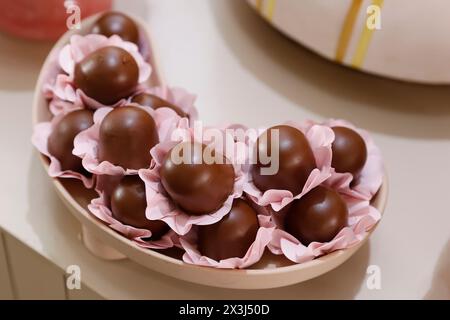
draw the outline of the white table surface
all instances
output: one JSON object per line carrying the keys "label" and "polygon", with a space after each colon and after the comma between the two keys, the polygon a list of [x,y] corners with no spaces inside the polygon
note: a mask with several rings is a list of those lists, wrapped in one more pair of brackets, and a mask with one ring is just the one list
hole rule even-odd
{"label": "white table surface", "polygon": [[[0,227],[16,237],[63,269],[72,264],[81,265],[82,280],[98,293],[106,298],[261,299],[355,298],[360,299],[421,298],[427,297],[450,298],[450,167],[450,87],[437,87],[400,83],[355,72],[328,62],[292,42],[271,28],[241,0],[156,0],[151,1],[118,1],[117,7],[142,17],[147,21],[155,39],[163,73],[169,83],[185,87],[198,94],[198,108],[205,123],[241,122],[251,126],[276,124],[291,119],[345,118],[364,128],[371,130],[384,155],[390,179],[390,198],[383,220],[367,244],[345,264],[323,276],[304,283],[284,288],[258,291],[240,291],[209,288],[175,280],[146,269],[130,261],[112,262],[103,261],[90,254],[79,240],[80,226],[59,200],[30,143],[31,127],[31,104],[34,86],[41,64],[50,48],[49,44],[28,42],[0,34],[0,166],[3,178],[0,182]],[[366,285],[368,266],[375,264],[381,268],[382,290],[369,290]]]}

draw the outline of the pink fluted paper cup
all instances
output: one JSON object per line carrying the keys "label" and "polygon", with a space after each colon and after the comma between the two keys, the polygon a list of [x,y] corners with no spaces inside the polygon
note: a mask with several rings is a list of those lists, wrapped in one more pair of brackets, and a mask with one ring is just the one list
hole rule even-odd
{"label": "pink fluted paper cup", "polygon": [[[74,35],[70,38],[70,43],[63,47],[59,53],[58,62],[59,66],[63,72],[57,75],[55,80],[44,85],[44,91],[47,96],[56,97],[62,100],[71,102],[77,105],[84,105],[95,110],[104,107],[115,107],[123,105],[127,103],[127,99],[122,99],[118,101],[113,105],[105,105],[89,97],[82,90],[77,89],[73,81],[75,65],[87,56],[95,51],[104,47],[111,46],[122,48],[132,55],[138,65],[139,71],[139,82],[141,85],[149,79],[152,71],[151,67],[144,59],[140,53],[136,44],[122,40],[119,36],[115,35],[108,38],[102,35],[92,34],[86,36]],[[140,90],[139,86],[136,90]]]}
{"label": "pink fluted paper cup", "polygon": [[260,226],[257,233],[255,240],[247,251],[244,257],[235,257],[217,261],[201,254],[198,249],[197,243],[197,230],[193,229],[186,235],[180,238],[181,247],[186,251],[183,257],[183,261],[190,264],[223,269],[244,269],[260,261],[265,249],[272,239],[272,234],[274,230],[274,226],[269,216],[259,215],[258,218]]}
{"label": "pink fluted paper cup", "polygon": [[[233,151],[233,157],[228,157],[222,147],[221,143],[213,142],[206,140],[200,142],[194,134],[195,129],[187,128],[187,123],[185,123],[183,128],[179,128],[178,136],[179,140],[172,140],[156,145],[151,152],[156,165],[148,170],[141,170],[140,175],[146,186],[146,190],[148,207],[146,215],[149,220],[164,220],[178,235],[186,235],[194,225],[208,225],[216,223],[224,217],[231,209],[234,199],[240,198],[243,193],[243,187],[247,179],[247,174],[242,170],[238,160],[242,156]],[[222,206],[216,211],[208,214],[197,216],[190,215],[176,206],[161,184],[160,169],[167,154],[172,148],[182,142],[193,141],[202,143],[214,148],[218,152],[225,155],[229,161],[233,164],[235,175],[233,190]],[[227,134],[224,130],[215,128],[221,132],[230,144],[226,148],[235,150],[236,143],[232,137],[226,138]]]}
{"label": "pink fluted paper cup", "polygon": [[39,152],[49,158],[50,162],[48,169],[48,174],[53,178],[67,178],[76,179],[82,181],[85,187],[89,189],[93,187],[95,178],[93,176],[87,177],[83,173],[77,172],[70,170],[62,170],[61,165],[59,160],[52,155],[50,153],[48,149],[48,140],[54,128],[59,121],[64,117],[66,113],[61,113],[55,117],[49,122],[45,122],[39,123],[35,125],[32,137],[32,142]]}
{"label": "pink fluted paper cup", "polygon": [[381,218],[381,214],[377,209],[370,205],[369,201],[361,200],[346,196],[341,194],[347,205],[349,211],[348,226],[342,229],[335,237],[332,241],[324,243],[312,242],[307,246],[303,245],[300,241],[290,234],[283,230],[284,217],[279,215],[273,217],[278,227],[272,232],[272,239],[268,247],[271,252],[277,255],[283,255],[290,260],[296,263],[303,263],[309,261],[337,250],[349,248],[363,240],[366,235],[377,223]]}
{"label": "pink fluted paper cup", "polygon": [[[289,190],[276,190],[274,189],[263,192],[256,187],[253,182],[249,173],[249,180],[244,186],[244,191],[252,201],[262,207],[270,206],[273,211],[278,212],[288,205],[293,201],[301,198],[311,190],[323,183],[331,174],[331,160],[332,158],[331,145],[334,140],[334,132],[328,127],[307,122],[303,124],[291,122],[285,124],[296,128],[305,134],[313,152],[316,162],[316,168],[310,174],[300,194],[294,195]],[[256,144],[256,139],[250,139],[249,142],[252,147]]]}
{"label": "pink fluted paper cup", "polygon": [[361,172],[355,177],[349,173],[337,173],[333,167],[331,171],[331,177],[324,184],[344,194],[354,197],[358,199],[370,201],[376,194],[380,188],[383,181],[384,173],[385,172],[384,167],[383,160],[380,149],[376,145],[369,133],[367,131],[357,128],[349,122],[342,120],[330,120],[324,123],[324,125],[330,127],[346,127],[355,131],[363,138],[367,148],[367,160]]}
{"label": "pink fluted paper cup", "polygon": [[105,223],[112,229],[118,232],[141,247],[151,249],[166,249],[171,248],[178,243],[178,236],[171,230],[170,230],[158,240],[147,240],[152,236],[152,232],[150,230],[137,228],[130,226],[124,224],[114,218],[111,211],[107,205],[107,200],[102,194],[100,197],[92,200],[88,207],[89,211],[96,217]]}
{"label": "pink fluted paper cup", "polygon": [[[94,125],[90,128],[78,134],[75,139],[74,144],[74,149],[73,153],[81,158],[84,167],[87,171],[97,175],[121,176],[126,175],[134,175],[138,174],[138,170],[117,166],[108,161],[100,161],[98,158],[98,147],[101,122],[114,109],[110,107],[104,107],[97,110],[94,114]],[[155,121],[159,137],[159,141],[166,141],[170,137],[171,133],[178,125],[181,119],[173,110],[166,108],[155,110],[148,107],[143,107],[136,104],[126,104],[132,106],[143,109],[150,114]]]}
{"label": "pink fluted paper cup", "polygon": [[65,114],[72,111],[79,109],[83,109],[85,107],[82,105],[77,105],[73,102],[65,101],[57,97],[53,98],[49,102],[48,106],[50,111],[53,116],[56,116],[61,114]]}

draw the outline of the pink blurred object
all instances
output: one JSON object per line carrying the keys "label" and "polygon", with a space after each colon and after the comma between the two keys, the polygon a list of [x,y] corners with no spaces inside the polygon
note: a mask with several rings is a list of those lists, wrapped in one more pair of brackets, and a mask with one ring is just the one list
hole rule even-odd
{"label": "pink blurred object", "polygon": [[74,14],[73,5],[80,7],[80,18],[83,19],[96,13],[110,9],[112,4],[112,0],[48,0],[0,0],[0,30],[5,31],[13,35],[30,39],[43,40],[55,40],[68,30],[67,23],[68,19]]}

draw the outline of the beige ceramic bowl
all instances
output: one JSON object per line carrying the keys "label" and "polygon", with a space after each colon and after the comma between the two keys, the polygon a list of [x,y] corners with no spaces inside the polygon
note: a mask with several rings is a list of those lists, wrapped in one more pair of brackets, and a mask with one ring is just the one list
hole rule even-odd
{"label": "beige ceramic bowl", "polygon": [[[283,257],[266,253],[259,263],[246,270],[226,270],[203,267],[186,264],[180,259],[180,253],[172,250],[160,252],[140,248],[127,239],[105,225],[88,212],[87,206],[92,198],[96,197],[93,191],[84,189],[80,182],[68,179],[53,179],[53,183],[58,194],[72,214],[79,220],[82,226],[84,243],[88,249],[100,257],[111,260],[128,258],[155,271],[183,280],[199,284],[218,287],[240,289],[254,289],[273,288],[295,284],[321,275],[337,267],[349,258],[366,242],[376,226],[370,231],[360,243],[348,249],[340,250],[303,264],[294,264]],[[47,103],[42,93],[42,87],[45,75],[41,72],[35,91],[35,95],[33,103],[33,125],[50,119]],[[382,213],[384,211],[387,199],[387,183],[386,178],[380,190],[372,204]],[[152,53],[151,63],[154,69],[150,82],[155,85],[162,84],[154,54]],[[73,32],[68,32],[56,43],[49,57],[67,43]],[[78,33],[85,34],[96,17],[92,17],[84,21]],[[149,35],[143,22],[136,18],[135,19],[151,43]],[[40,158],[44,167],[48,169],[48,160],[42,156]],[[48,57],[42,69],[47,70],[51,62]]]}

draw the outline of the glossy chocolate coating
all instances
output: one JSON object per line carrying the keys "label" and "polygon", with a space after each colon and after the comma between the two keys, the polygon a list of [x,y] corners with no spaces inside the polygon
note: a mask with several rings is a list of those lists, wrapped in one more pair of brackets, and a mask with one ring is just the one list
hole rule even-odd
{"label": "glossy chocolate coating", "polygon": [[169,108],[176,112],[180,117],[187,117],[187,115],[182,109],[163,99],[155,95],[150,94],[146,93],[141,93],[132,98],[132,102],[138,103],[138,104],[142,106],[146,106],[150,107],[155,110],[160,108],[165,107]]}
{"label": "glossy chocolate coating", "polygon": [[91,33],[104,35],[108,37],[115,35],[120,36],[123,40],[132,42],[138,45],[139,37],[139,33],[138,28],[134,21],[129,17],[122,13],[112,11],[104,14],[96,21],[92,28]]}
{"label": "glossy chocolate coating", "polygon": [[144,110],[138,107],[126,106],[116,108],[107,115],[103,120],[100,126],[98,156],[100,161],[108,161],[117,166],[121,166],[125,169],[137,169],[148,168],[152,159],[150,153],[151,148],[157,144],[159,140],[155,122],[151,116]]}
{"label": "glossy chocolate coating", "polygon": [[72,154],[74,147],[74,138],[82,131],[87,129],[93,125],[93,112],[88,110],[77,110],[67,114],[57,123],[48,139],[48,150],[50,154],[60,161],[62,170],[70,170],[78,172],[84,172],[82,164],[82,159]]}
{"label": "glossy chocolate coating", "polygon": [[343,173],[350,173],[356,176],[363,168],[367,159],[367,147],[362,137],[354,131],[345,127],[333,127],[332,129],[335,134],[335,140],[332,145],[333,156],[332,159],[332,167],[335,168],[336,172]]}
{"label": "glossy chocolate coating", "polygon": [[247,202],[241,199],[235,199],[231,211],[221,220],[213,225],[199,226],[198,233],[198,246],[201,254],[217,261],[235,257],[243,258],[251,245],[255,240],[259,225],[256,212]]}
{"label": "glossy chocolate coating", "polygon": [[299,200],[295,200],[287,212],[285,219],[285,230],[292,235],[297,238],[300,242],[306,246],[313,242],[327,242],[332,240],[343,228],[347,226],[348,218],[348,210],[346,204],[339,194],[335,191],[325,187],[319,186],[312,190]]}
{"label": "glossy chocolate coating", "polygon": [[[312,170],[316,167],[315,160],[312,150],[306,138],[302,132],[293,127],[285,125],[271,127],[267,132],[262,134],[258,139],[256,145],[257,164],[252,166],[252,174],[253,182],[257,188],[264,192],[270,189],[289,190],[295,195],[301,192]],[[273,175],[262,175],[260,170],[264,167],[270,167],[270,165],[262,165],[259,153],[261,149],[263,155],[271,156],[271,136],[275,129],[279,130],[279,142],[275,145],[279,147],[279,169],[277,173]]]}
{"label": "glossy chocolate coating", "polygon": [[111,194],[111,209],[113,217],[124,224],[130,226],[137,228],[149,230],[152,232],[151,240],[156,240],[160,238],[169,231],[169,227],[165,222],[158,220],[153,221],[146,218],[145,211],[147,206],[145,186],[144,182],[137,176],[125,176]]}
{"label": "glossy chocolate coating", "polygon": [[223,164],[214,163],[208,164],[203,161],[203,152],[207,146],[196,143],[186,142],[179,146],[191,145],[191,151],[188,157],[191,163],[182,163],[178,164],[174,160],[179,156],[184,157],[184,151],[177,151],[177,146],[167,154],[160,171],[162,185],[175,203],[186,212],[193,215],[200,215],[214,212],[221,207],[233,190],[235,177],[233,165],[226,163],[226,159],[223,155]]}
{"label": "glossy chocolate coating", "polygon": [[80,89],[88,96],[106,105],[111,105],[132,94],[138,84],[139,76],[139,68],[134,58],[125,50],[119,47],[109,46],[97,50],[87,56],[81,61],[75,65],[74,76],[74,82],[76,87]]}

